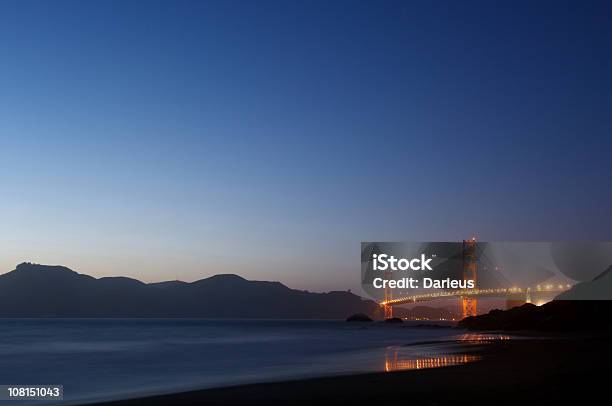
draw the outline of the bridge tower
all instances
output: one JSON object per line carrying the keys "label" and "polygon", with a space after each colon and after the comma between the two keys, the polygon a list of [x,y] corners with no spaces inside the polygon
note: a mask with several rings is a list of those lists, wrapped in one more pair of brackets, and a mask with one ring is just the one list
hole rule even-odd
{"label": "bridge tower", "polygon": [[[473,280],[475,285],[477,280],[477,266],[478,262],[477,249],[477,242],[475,237],[469,240],[463,240],[463,280]],[[462,302],[463,318],[477,315],[477,298],[463,295]]]}
{"label": "bridge tower", "polygon": [[[388,319],[393,317],[393,307],[390,305],[385,304],[384,307],[384,319]],[[384,292],[384,301],[385,303],[392,299],[393,295],[392,294],[392,290],[386,284]],[[391,274],[388,270],[385,273],[385,279],[389,279],[391,278]]]}
{"label": "bridge tower", "polygon": [[389,305],[384,305],[384,318],[387,319],[392,318],[393,316],[393,307]]}

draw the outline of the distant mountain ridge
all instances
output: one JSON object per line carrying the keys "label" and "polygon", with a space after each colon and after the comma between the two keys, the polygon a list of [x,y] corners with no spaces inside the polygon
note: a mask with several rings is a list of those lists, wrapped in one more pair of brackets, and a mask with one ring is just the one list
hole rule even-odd
{"label": "distant mountain ridge", "polygon": [[270,318],[341,319],[358,312],[365,313],[374,318],[382,318],[381,309],[375,301],[365,300],[349,292],[334,291],[327,293],[315,293],[291,289],[279,282],[250,281],[233,274],[217,275],[190,283],[178,281],[172,281],[148,284],[128,277],[107,277],[97,278],[76,272],[66,267],[21,263],[14,270],[0,276],[0,317],[195,317],[218,318]]}

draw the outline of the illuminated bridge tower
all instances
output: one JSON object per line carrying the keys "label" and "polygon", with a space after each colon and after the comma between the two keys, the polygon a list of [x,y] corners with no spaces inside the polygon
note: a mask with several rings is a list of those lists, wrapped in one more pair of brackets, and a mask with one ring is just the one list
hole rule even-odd
{"label": "illuminated bridge tower", "polygon": [[[477,251],[477,243],[475,238],[463,241],[463,280],[473,280],[476,288],[477,274],[477,266],[478,262]],[[477,298],[463,295],[462,302],[463,318],[477,315]]]}
{"label": "illuminated bridge tower", "polygon": [[[390,305],[385,304],[384,307],[384,319],[388,319],[393,317],[393,307]],[[389,288],[387,284],[385,287],[384,294],[384,301],[385,303],[391,300],[393,297],[391,288]],[[385,279],[389,279],[391,278],[391,274],[389,271],[385,272]]]}

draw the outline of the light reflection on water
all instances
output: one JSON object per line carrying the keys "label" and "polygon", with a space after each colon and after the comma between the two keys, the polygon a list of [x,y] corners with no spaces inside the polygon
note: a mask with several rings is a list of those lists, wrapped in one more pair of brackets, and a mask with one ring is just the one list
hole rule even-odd
{"label": "light reflection on water", "polygon": [[[389,347],[386,352],[385,361],[385,371],[389,372],[435,368],[464,364],[482,360],[482,355],[457,353],[445,354],[434,354],[426,352],[416,352],[409,348],[395,347]],[[456,337],[456,342],[460,344],[486,344],[501,340],[510,340],[512,337],[508,335],[496,334],[467,333]]]}
{"label": "light reflection on water", "polygon": [[387,355],[385,363],[385,372],[392,372],[406,370],[412,370],[434,368],[463,364],[480,360],[482,357],[478,355],[468,354],[449,354],[422,358],[410,359],[401,359],[401,353],[397,350],[387,352]]}
{"label": "light reflection on water", "polygon": [[500,334],[489,334],[471,333],[467,333],[461,335],[457,337],[457,341],[464,343],[477,343],[475,344],[481,343],[483,344],[501,340],[510,340],[512,336]]}

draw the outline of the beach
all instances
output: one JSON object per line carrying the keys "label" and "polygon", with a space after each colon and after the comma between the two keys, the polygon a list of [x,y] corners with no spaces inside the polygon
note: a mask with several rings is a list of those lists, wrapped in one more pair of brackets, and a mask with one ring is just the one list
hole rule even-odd
{"label": "beach", "polygon": [[[439,404],[486,403],[507,404],[526,401],[546,404],[563,401],[568,397],[606,390],[607,367],[612,363],[608,335],[521,332],[479,332],[447,326],[404,323],[280,320],[118,319],[2,319],[0,351],[3,361],[0,377],[3,382],[57,382],[65,387],[63,404],[159,405],[172,404],[270,404],[357,403],[376,400],[382,404]],[[40,404],[40,401],[20,401],[20,404]]]}
{"label": "beach", "polygon": [[358,404],[369,402],[384,405],[393,404],[439,405],[476,404],[563,404],[576,397],[590,398],[598,394],[604,395],[608,388],[608,368],[612,360],[609,337],[605,336],[564,336],[496,340],[473,348],[473,355],[480,357],[477,361],[437,368],[348,375],[270,383],[254,384],[186,392],[104,403],[116,406],[143,405],[187,405],[195,404],[218,405],[236,404],[303,405],[320,403],[325,404]]}

